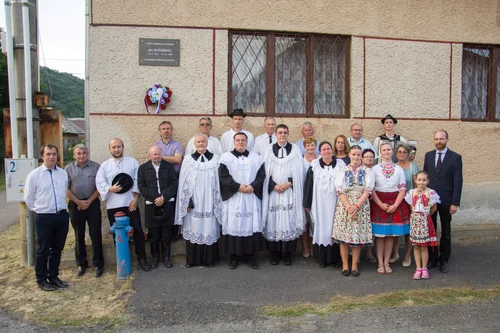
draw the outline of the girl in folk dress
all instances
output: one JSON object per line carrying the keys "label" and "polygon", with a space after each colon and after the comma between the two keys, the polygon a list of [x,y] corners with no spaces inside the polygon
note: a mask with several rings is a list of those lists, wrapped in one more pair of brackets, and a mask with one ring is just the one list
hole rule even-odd
{"label": "girl in folk dress", "polygon": [[[374,186],[374,180],[370,169],[361,164],[362,149],[359,145],[353,145],[349,153],[350,159],[350,164],[342,170],[342,177],[336,178],[336,187],[339,197],[335,213],[332,237],[336,242],[340,243],[340,250],[343,264],[342,275],[347,276],[351,274],[355,277],[359,276],[358,265],[361,249],[363,247],[372,245],[372,228],[370,218],[370,207],[368,198],[372,191]],[[349,254],[349,248],[352,248],[352,270],[349,270],[348,258]]]}
{"label": "girl in folk dress", "polygon": [[416,188],[409,191],[405,197],[406,202],[411,205],[412,212],[410,219],[410,240],[414,245],[414,255],[416,263],[416,270],[413,276],[414,280],[425,279],[429,279],[429,274],[427,269],[428,257],[428,246],[437,246],[437,238],[432,221],[431,216],[437,209],[437,203],[440,203],[440,197],[434,190],[427,188],[428,181],[428,173],[421,171],[416,174]]}

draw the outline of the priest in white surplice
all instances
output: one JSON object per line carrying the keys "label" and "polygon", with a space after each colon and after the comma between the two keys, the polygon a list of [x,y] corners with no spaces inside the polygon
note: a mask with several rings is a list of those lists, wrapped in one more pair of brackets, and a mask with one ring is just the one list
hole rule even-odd
{"label": "priest in white surplice", "polygon": [[223,203],[222,226],[222,231],[224,242],[224,250],[231,255],[229,266],[232,270],[238,266],[239,260],[243,257],[244,261],[254,269],[258,268],[256,257],[260,249],[260,241],[262,229],[261,201],[263,184],[265,176],[265,170],[263,158],[247,150],[248,137],[244,132],[234,134],[234,150],[223,154],[220,161],[219,173]]}
{"label": "priest in white surplice", "polygon": [[194,143],[196,150],[193,154],[185,156],[180,173],[180,178],[176,204],[175,225],[182,225],[181,232],[186,242],[186,268],[195,265],[207,265],[211,267],[218,261],[218,250],[217,241],[220,236],[220,227],[222,208],[222,203],[219,186],[218,168],[219,156],[214,154],[207,150],[208,140],[205,134],[199,134],[194,137]]}
{"label": "priest in white surplice", "polygon": [[336,179],[344,178],[343,171],[345,167],[345,163],[340,159],[333,158],[333,151],[330,142],[322,142],[319,147],[321,158],[313,160],[307,172],[304,188],[304,207],[307,212],[311,214],[311,219],[314,225],[313,240],[313,255],[318,261],[321,268],[325,267],[329,264],[336,264],[340,263],[340,252],[339,245],[332,242],[332,235],[333,221],[337,202]]}
{"label": "priest in white surplice", "polygon": [[268,242],[268,247],[271,254],[271,265],[277,265],[282,257],[285,265],[292,265],[291,253],[296,250],[297,240],[303,233],[305,229],[305,216],[303,206],[303,182],[304,178],[303,157],[297,145],[288,142],[288,126],[281,124],[276,127],[277,144],[269,145],[263,155],[266,167],[266,179],[264,183],[263,206],[263,236]]}
{"label": "priest in white surplice", "polygon": [[227,131],[223,133],[220,139],[222,146],[223,152],[229,152],[233,150],[235,146],[233,140],[235,134],[241,132],[245,133],[248,139],[247,148],[248,151],[252,151],[254,146],[254,135],[250,132],[244,129],[243,128],[244,118],[246,117],[246,113],[244,113],[243,109],[235,109],[229,116],[231,117],[232,127]]}

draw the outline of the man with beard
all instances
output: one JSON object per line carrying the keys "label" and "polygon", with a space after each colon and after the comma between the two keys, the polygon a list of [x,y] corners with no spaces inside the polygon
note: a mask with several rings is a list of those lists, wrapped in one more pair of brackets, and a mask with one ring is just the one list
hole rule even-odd
{"label": "man with beard", "polygon": [[[145,244],[145,239],[141,224],[140,213],[137,204],[139,197],[139,191],[137,185],[137,175],[139,164],[134,158],[123,155],[124,148],[124,144],[122,140],[118,138],[113,138],[109,143],[109,149],[112,156],[113,157],[103,162],[96,176],[96,186],[100,194],[103,201],[106,201],[108,219],[111,227],[115,221],[114,215],[118,212],[123,212],[130,220],[130,225],[133,229],[133,235],[135,246],[136,255],[139,262],[139,266],[145,271],[150,271],[150,266],[146,259]],[[120,181],[115,180],[116,176]]]}
{"label": "man with beard", "polygon": [[158,267],[160,259],[160,245],[164,265],[169,269],[174,265],[169,261],[170,253],[170,244],[172,237],[172,233],[175,204],[174,199],[177,193],[178,179],[177,174],[172,164],[162,160],[162,152],[159,146],[151,146],[148,151],[150,160],[139,167],[137,181],[139,191],[145,199],[145,222],[146,226],[149,230],[148,239],[150,243],[152,259],[151,267],[154,268]]}
{"label": "man with beard", "polygon": [[439,261],[441,273],[448,273],[450,269],[448,263],[451,253],[451,225],[452,215],[456,213],[457,209],[460,204],[463,182],[462,167],[462,156],[447,148],[448,134],[445,130],[439,130],[434,133],[434,144],[437,149],[426,153],[424,161],[424,170],[429,174],[429,182],[428,187],[436,191],[440,197],[441,203],[437,203],[437,211],[431,216],[436,232],[437,230],[437,216],[439,212],[441,224],[441,237],[439,247],[433,247],[429,252],[429,258],[428,269],[437,267]]}
{"label": "man with beard", "polygon": [[263,234],[268,243],[269,250],[271,254],[271,265],[277,265],[282,257],[284,265],[292,265],[291,255],[296,249],[297,240],[305,231],[305,218],[303,206],[303,192],[304,176],[303,157],[297,145],[288,142],[288,127],[282,123],[276,127],[277,142],[267,147],[264,153],[266,169],[266,179],[264,183],[263,208]]}
{"label": "man with beard", "polygon": [[222,225],[225,252],[231,255],[229,266],[232,270],[237,267],[241,256],[254,270],[259,268],[255,257],[258,253],[260,248],[260,237],[262,230],[261,200],[262,196],[262,186],[265,176],[264,160],[260,156],[247,150],[248,139],[246,133],[240,132],[234,135],[234,149],[223,154],[220,161],[219,173],[221,192],[223,202]]}

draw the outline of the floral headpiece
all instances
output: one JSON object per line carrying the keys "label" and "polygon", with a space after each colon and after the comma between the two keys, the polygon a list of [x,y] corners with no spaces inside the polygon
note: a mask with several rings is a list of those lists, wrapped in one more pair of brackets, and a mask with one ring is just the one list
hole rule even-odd
{"label": "floral headpiece", "polygon": [[157,104],[157,107],[155,113],[158,114],[160,113],[160,110],[165,110],[167,105],[171,102],[172,90],[168,87],[164,87],[160,84],[155,84],[147,90],[144,100],[145,107],[148,114],[149,112],[149,106]]}

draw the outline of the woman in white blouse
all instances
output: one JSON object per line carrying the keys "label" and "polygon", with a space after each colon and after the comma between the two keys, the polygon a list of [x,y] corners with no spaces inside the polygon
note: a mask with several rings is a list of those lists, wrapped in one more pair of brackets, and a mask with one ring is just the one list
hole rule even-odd
{"label": "woman in white blouse", "polygon": [[392,162],[393,150],[391,143],[381,143],[380,148],[382,162],[373,167],[372,171],[375,178],[375,189],[371,204],[371,218],[373,233],[376,238],[376,248],[378,264],[377,272],[381,274],[388,274],[392,273],[389,262],[395,238],[409,233],[409,220],[410,210],[408,204],[403,201],[406,192],[405,177],[404,170]]}

